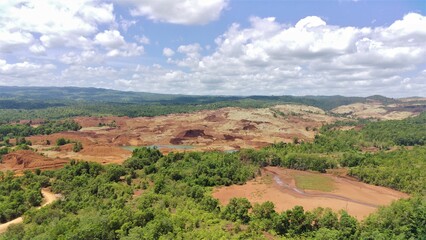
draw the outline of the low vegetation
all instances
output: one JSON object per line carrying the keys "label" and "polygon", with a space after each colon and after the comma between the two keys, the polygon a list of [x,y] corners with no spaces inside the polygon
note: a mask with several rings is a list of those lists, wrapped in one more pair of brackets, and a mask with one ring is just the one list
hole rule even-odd
{"label": "low vegetation", "polygon": [[36,175],[29,171],[25,172],[24,177],[15,178],[13,172],[7,172],[5,173],[0,171],[0,223],[4,223],[20,216],[32,207],[40,205],[43,198],[39,188],[45,187],[49,185],[49,177]]}
{"label": "low vegetation", "polygon": [[334,188],[332,179],[324,176],[318,175],[297,175],[296,177],[295,175],[296,186],[301,189],[308,190],[316,190],[325,192],[329,192],[333,190]]}
{"label": "low vegetation", "polygon": [[[195,153],[176,153],[163,156],[157,149],[149,148],[134,149],[133,156],[122,165],[102,165],[86,162],[73,162],[60,170],[42,172],[40,176],[29,174],[15,179],[22,182],[17,186],[23,186],[24,180],[30,177],[43,177],[50,180],[52,191],[63,194],[63,199],[43,209],[26,211],[23,224],[12,226],[0,239],[164,239],[198,239],[202,238],[217,239],[225,238],[230,239],[262,239],[265,233],[291,238],[344,239],[417,238],[425,233],[423,226],[425,219],[425,199],[421,197],[413,197],[407,200],[401,200],[390,206],[383,208],[360,223],[344,211],[336,213],[328,209],[319,208],[312,211],[306,211],[300,206],[280,213],[275,211],[271,202],[253,205],[245,199],[238,198],[232,199],[228,205],[222,207],[210,194],[211,186],[240,184],[254,177],[260,167],[259,163],[249,160],[241,161],[239,153],[221,153],[217,152]],[[378,233],[377,229],[388,229]]]}
{"label": "low vegetation", "polygon": [[8,139],[20,137],[26,137],[34,135],[47,135],[59,132],[68,131],[76,131],[82,128],[81,126],[73,120],[65,120],[63,121],[48,121],[36,127],[32,127],[30,123],[26,124],[6,124],[0,125],[0,139],[6,140]]}

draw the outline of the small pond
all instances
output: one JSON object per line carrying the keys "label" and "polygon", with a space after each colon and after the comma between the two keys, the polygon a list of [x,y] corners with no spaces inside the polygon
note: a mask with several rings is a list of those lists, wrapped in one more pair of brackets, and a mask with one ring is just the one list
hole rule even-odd
{"label": "small pond", "polygon": [[131,151],[132,151],[137,148],[145,147],[152,148],[157,147],[155,148],[162,149],[172,149],[183,150],[194,149],[195,147],[196,146],[186,145],[150,145],[146,146],[125,146],[121,148]]}

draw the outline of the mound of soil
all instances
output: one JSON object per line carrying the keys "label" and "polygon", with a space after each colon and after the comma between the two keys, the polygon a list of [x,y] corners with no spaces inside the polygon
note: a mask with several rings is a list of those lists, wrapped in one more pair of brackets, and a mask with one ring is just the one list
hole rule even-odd
{"label": "mound of soil", "polygon": [[180,145],[183,144],[183,140],[185,139],[179,138],[172,138],[171,140],[170,138],[170,142],[169,140],[170,144],[176,145]]}
{"label": "mound of soil", "polygon": [[226,120],[223,117],[215,115],[216,114],[211,114],[213,115],[209,115],[203,119],[206,121],[211,122],[218,122]]}
{"label": "mound of soil", "polygon": [[235,136],[231,135],[225,134],[223,135],[225,140],[228,141],[235,141],[237,139],[243,139],[240,137]]}
{"label": "mound of soil", "polygon": [[61,167],[67,163],[68,163],[68,160],[62,159],[52,159],[48,158],[30,150],[19,150],[14,152],[4,155],[2,159],[2,164],[0,164],[0,169],[17,170],[25,170],[38,169],[36,168],[43,169],[50,169],[57,168]]}
{"label": "mound of soil", "polygon": [[73,151],[74,144],[72,143],[68,143],[70,144],[66,144],[64,145],[59,147],[59,150],[63,152],[69,152]]}
{"label": "mound of soil", "polygon": [[244,126],[243,129],[244,130],[257,130],[258,128],[254,125],[248,124]]}
{"label": "mound of soil", "polygon": [[183,136],[183,137],[190,138],[203,137],[207,135],[204,132],[204,130],[197,129],[191,130],[193,129],[185,131],[184,135]]}

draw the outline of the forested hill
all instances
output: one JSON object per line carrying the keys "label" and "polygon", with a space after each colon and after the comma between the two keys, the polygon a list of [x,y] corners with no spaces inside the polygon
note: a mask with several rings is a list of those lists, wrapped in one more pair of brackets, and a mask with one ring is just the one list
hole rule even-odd
{"label": "forested hill", "polygon": [[[232,96],[209,96],[187,95],[162,94],[143,92],[121,91],[107,89],[95,88],[63,87],[16,87],[0,86],[0,109],[36,109],[73,104],[77,102],[117,103],[124,104],[205,104],[223,102],[253,102],[266,104],[269,103],[299,103],[319,107],[325,110],[329,110],[336,107],[357,102],[364,102],[370,98],[356,97],[332,96]],[[392,101],[394,100],[380,96],[380,100]],[[229,105],[234,105],[238,106],[238,104],[226,104]],[[373,99],[377,99],[376,95]]]}

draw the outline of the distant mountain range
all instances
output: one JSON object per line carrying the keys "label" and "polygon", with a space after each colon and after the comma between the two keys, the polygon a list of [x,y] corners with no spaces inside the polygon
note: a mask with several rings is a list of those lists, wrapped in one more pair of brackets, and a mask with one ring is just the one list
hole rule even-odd
{"label": "distant mountain range", "polygon": [[134,104],[203,104],[228,101],[237,101],[248,100],[283,103],[300,103],[319,107],[328,110],[338,106],[345,105],[357,102],[364,102],[370,100],[374,100],[387,103],[398,101],[398,100],[382,96],[360,97],[330,96],[232,96],[207,96],[168,94],[162,94],[143,92],[122,91],[98,88],[62,87],[20,87],[0,86],[0,108],[26,109],[68,105],[77,102],[85,102],[89,104],[94,102],[101,103]]}

